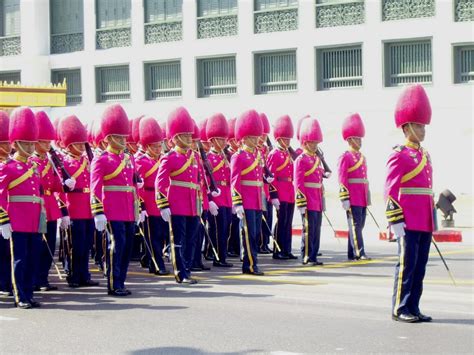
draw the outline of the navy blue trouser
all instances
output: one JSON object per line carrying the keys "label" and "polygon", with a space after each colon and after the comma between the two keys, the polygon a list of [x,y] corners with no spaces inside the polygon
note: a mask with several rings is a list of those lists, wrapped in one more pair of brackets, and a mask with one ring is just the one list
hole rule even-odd
{"label": "navy blue trouser", "polygon": [[94,219],[75,219],[71,221],[71,233],[68,257],[69,275],[67,279],[68,283],[83,283],[89,280],[91,276],[89,270],[89,261],[90,249],[92,248],[94,229]]}
{"label": "navy blue trouser", "polygon": [[171,256],[175,277],[178,282],[180,282],[185,278],[190,278],[190,269],[195,249],[199,223],[199,217],[195,216],[185,216],[171,215],[172,234],[170,234],[171,252]]}
{"label": "navy blue trouser", "polygon": [[[204,253],[206,257],[211,256],[209,257],[214,257],[210,244],[205,235],[207,231],[205,230],[206,226],[202,224],[200,220],[198,220],[197,232],[195,238],[196,239],[195,243],[194,252],[192,258],[191,266],[198,268],[203,265],[202,257],[203,253],[203,242],[204,244]],[[204,224],[206,224],[208,219],[209,214],[207,210],[203,210],[201,217]]]}
{"label": "navy blue trouser", "polygon": [[240,241],[240,220],[237,216],[236,214],[232,214],[231,219],[230,233],[229,238],[227,244],[227,249],[229,253],[233,253],[239,255],[240,255],[241,242]]}
{"label": "navy blue trouser", "polygon": [[346,211],[346,216],[347,214],[349,228],[348,245],[348,259],[358,258],[365,255],[365,251],[362,231],[365,225],[367,211],[367,207],[355,206],[351,206],[352,221],[349,222],[350,218],[349,211]]}
{"label": "navy blue trouser", "polygon": [[305,214],[302,215],[302,223],[303,221],[302,233],[301,252],[302,260],[304,263],[317,261],[317,255],[319,251],[320,245],[321,228],[322,218],[322,211],[309,211],[307,210]]}
{"label": "navy blue trouser", "polygon": [[257,257],[258,245],[258,238],[261,232],[262,214],[262,210],[255,210],[245,209],[245,214],[242,223],[243,256],[243,260],[242,269],[243,272],[254,272],[258,271],[258,261]]}
{"label": "navy blue trouser", "polygon": [[225,262],[227,255],[227,241],[229,237],[232,214],[232,209],[229,207],[219,207],[217,216],[213,216],[209,214],[209,230],[210,234],[219,257],[219,262]]}
{"label": "navy blue trouser", "polygon": [[[275,236],[276,240],[280,247],[282,255],[288,255],[291,253],[292,231],[292,225],[294,210],[294,203],[280,202],[280,206],[277,212],[277,222],[275,226]],[[278,252],[276,248],[274,248],[274,254],[277,254]]]}
{"label": "navy blue trouser", "polygon": [[164,221],[161,216],[148,216],[145,221],[145,236],[147,243],[148,247],[145,247],[146,255],[147,260],[149,269],[152,273],[157,271],[154,263],[152,257],[154,258],[159,269],[160,270],[165,271],[166,269],[165,264],[163,258],[163,249],[165,245],[166,235],[169,234],[169,230],[168,223]]}
{"label": "navy blue trouser", "polygon": [[10,240],[12,255],[12,269],[13,267],[12,279],[13,289],[15,298],[15,302],[30,302],[33,297],[34,276],[39,264],[39,258],[41,247],[41,234],[37,233],[13,232]]}
{"label": "navy blue trouser", "polygon": [[107,269],[106,274],[107,278],[108,290],[113,291],[125,288],[125,282],[132,250],[132,241],[135,236],[136,225],[135,222],[111,221],[109,223],[113,233],[107,233],[107,252],[106,257]]}
{"label": "navy blue trouser", "polygon": [[273,222],[273,206],[271,202],[267,200],[266,205],[266,211],[262,211],[262,218],[265,217],[266,223],[262,219],[262,230],[259,243],[259,248],[261,249],[268,248],[268,245],[270,241],[271,230]]}
{"label": "navy blue trouser", "polygon": [[394,315],[399,315],[403,313],[410,313],[416,315],[420,314],[419,304],[423,289],[423,281],[429,256],[430,245],[432,237],[431,232],[423,232],[419,231],[405,230],[406,235],[398,240],[398,249],[399,259],[396,265],[395,274],[394,289],[392,301],[392,309]]}
{"label": "navy blue trouser", "polygon": [[103,266],[104,261],[104,249],[106,249],[106,237],[105,237],[103,232],[101,232],[97,231],[94,226],[94,235],[93,239],[94,253],[94,260],[95,264],[99,266]]}
{"label": "navy blue trouser", "polygon": [[50,250],[54,257],[56,245],[57,225],[57,221],[48,221],[47,224],[47,233],[43,236],[46,238],[46,242],[43,238],[42,243],[40,248],[39,263],[38,267],[34,276],[34,287],[40,287],[45,286],[49,284],[48,277],[50,268],[53,260],[51,256]]}
{"label": "navy blue trouser", "polygon": [[0,237],[0,291],[9,292],[12,290],[11,275],[11,260],[10,245],[10,241],[6,240],[2,237]]}

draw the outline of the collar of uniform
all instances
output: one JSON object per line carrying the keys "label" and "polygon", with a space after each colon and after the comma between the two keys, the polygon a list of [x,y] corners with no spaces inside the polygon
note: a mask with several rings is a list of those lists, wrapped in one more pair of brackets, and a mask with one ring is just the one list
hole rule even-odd
{"label": "collar of uniform", "polygon": [[316,154],[311,152],[305,148],[304,150],[303,148],[303,153],[309,156],[314,157],[315,155]]}
{"label": "collar of uniform", "polygon": [[415,143],[407,140],[405,146],[406,146],[415,150],[419,150],[421,147],[419,143]]}
{"label": "collar of uniform", "polygon": [[283,152],[288,152],[288,148],[285,148],[280,145],[278,145],[277,149]]}
{"label": "collar of uniform", "polygon": [[22,156],[17,153],[16,152],[13,156],[13,159],[20,162],[27,163],[28,160],[29,159]]}
{"label": "collar of uniform", "polygon": [[67,151],[67,155],[68,155],[75,160],[80,160],[82,156],[83,155],[76,155],[69,151]]}
{"label": "collar of uniform", "polygon": [[253,149],[245,145],[243,145],[242,149],[247,152],[250,153],[254,153],[255,149]]}
{"label": "collar of uniform", "polygon": [[35,151],[35,152],[32,154],[36,157],[42,160],[45,160],[47,158],[46,154],[44,154],[42,155]]}
{"label": "collar of uniform", "polygon": [[110,146],[107,146],[106,150],[110,153],[112,153],[118,155],[122,153],[122,150],[115,149]]}
{"label": "collar of uniform", "polygon": [[351,153],[360,153],[360,150],[357,150],[352,147],[350,147],[349,150]]}
{"label": "collar of uniform", "polygon": [[183,155],[186,155],[188,150],[186,150],[178,146],[176,146],[175,149],[176,152]]}

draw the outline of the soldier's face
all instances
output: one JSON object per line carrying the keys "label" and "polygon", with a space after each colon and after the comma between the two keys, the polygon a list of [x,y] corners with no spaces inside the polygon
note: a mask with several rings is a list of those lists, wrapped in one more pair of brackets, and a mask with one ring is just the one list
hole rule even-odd
{"label": "soldier's face", "polygon": [[229,140],[229,143],[233,150],[238,150],[239,146],[238,142],[234,139],[236,138],[233,138]]}
{"label": "soldier's face", "polygon": [[11,150],[11,146],[9,142],[0,142],[0,157],[4,158],[8,156],[9,155]]}
{"label": "soldier's face", "polygon": [[84,143],[74,143],[69,146],[69,151],[70,149],[71,153],[78,156],[83,154],[85,150],[85,146]]}
{"label": "soldier's face", "polygon": [[147,151],[152,157],[156,157],[160,155],[161,154],[162,144],[158,142],[156,143],[152,143],[147,145]]}
{"label": "soldier's face", "polygon": [[314,153],[316,152],[318,147],[318,143],[315,141],[308,141],[304,143],[306,144],[305,145],[306,149],[312,153]]}
{"label": "soldier's face", "polygon": [[175,144],[179,147],[183,149],[189,149],[191,146],[193,141],[192,140],[192,134],[188,133],[184,134],[182,134],[176,135],[174,139],[173,140]]}
{"label": "soldier's face", "polygon": [[107,142],[111,147],[112,148],[117,150],[121,150],[125,149],[126,145],[126,138],[125,136],[115,135],[111,135],[106,138]]}
{"label": "soldier's face", "polygon": [[35,143],[35,148],[36,152],[40,154],[44,154],[48,152],[49,151],[51,146],[51,142],[49,141],[41,140]]}
{"label": "soldier's face", "polygon": [[220,152],[224,148],[226,144],[226,140],[222,138],[213,138],[212,140],[212,144],[215,149]]}
{"label": "soldier's face", "polygon": [[407,139],[412,142],[416,143],[420,143],[424,141],[425,135],[425,125],[421,124],[413,123],[409,123],[404,126],[403,125],[403,130]]}
{"label": "soldier's face", "polygon": [[266,134],[262,135],[262,136],[258,138],[257,145],[260,147],[264,145],[266,141],[267,135]]}
{"label": "soldier's face", "polygon": [[279,141],[280,145],[284,148],[288,148],[290,144],[290,139],[286,138],[279,138]]}
{"label": "soldier's face", "polygon": [[24,157],[28,157],[32,155],[34,153],[35,149],[35,142],[18,141],[14,143],[14,147],[17,152],[22,156]]}
{"label": "soldier's face", "polygon": [[358,151],[361,147],[362,145],[362,141],[360,137],[352,137],[348,139],[348,142],[351,148]]}
{"label": "soldier's face", "polygon": [[130,142],[126,144],[128,145],[127,146],[129,150],[132,154],[135,154],[137,152],[138,148],[136,143]]}
{"label": "soldier's face", "polygon": [[260,138],[258,137],[252,136],[248,136],[243,139],[245,145],[249,147],[249,148],[253,148],[257,147],[258,143]]}

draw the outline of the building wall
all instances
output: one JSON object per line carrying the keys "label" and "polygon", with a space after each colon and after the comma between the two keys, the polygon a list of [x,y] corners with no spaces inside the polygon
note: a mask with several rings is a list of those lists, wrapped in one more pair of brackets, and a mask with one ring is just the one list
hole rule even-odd
{"label": "building wall", "polygon": [[[272,121],[282,114],[288,114],[295,120],[309,113],[319,119],[324,132],[323,149],[335,173],[337,158],[346,148],[340,134],[341,121],[351,112],[359,112],[365,121],[367,133],[363,149],[368,159],[371,188],[377,203],[381,204],[386,160],[393,145],[404,142],[401,132],[394,128],[393,109],[402,87],[385,87],[383,81],[383,41],[416,38],[432,38],[433,83],[425,86],[433,107],[432,124],[427,130],[426,148],[431,152],[435,168],[435,191],[450,188],[456,195],[472,199],[473,163],[472,155],[473,129],[473,84],[453,84],[453,44],[473,42],[472,22],[453,22],[453,1],[437,0],[435,17],[381,22],[381,1],[365,0],[365,24],[326,28],[315,28],[315,6],[312,0],[299,0],[299,25],[296,31],[253,34],[253,2],[249,0],[238,1],[238,36],[197,40],[195,1],[183,0],[183,41],[145,45],[143,20],[144,16],[143,1],[132,0],[132,47],[95,50],[95,16],[94,1],[84,1],[84,51],[49,56],[49,0],[23,0],[21,4],[22,56],[0,57],[1,71],[21,70],[22,84],[39,84],[49,82],[52,69],[81,68],[82,86],[82,104],[78,106],[50,109],[51,117],[75,113],[85,122],[98,118],[107,104],[96,103],[95,66],[118,64],[130,64],[131,100],[122,102],[130,117],[147,114],[163,120],[175,106],[185,105],[197,121],[215,112],[221,112],[230,118],[249,108],[265,112]],[[319,47],[362,43],[363,69],[363,88],[316,91],[315,70],[315,48]],[[296,48],[298,85],[298,92],[254,95],[254,52]],[[209,56],[236,54],[238,90],[236,95],[205,98],[197,98],[196,72],[196,59]],[[144,62],[180,58],[182,74],[182,98],[156,101],[145,101]],[[336,198],[337,180],[334,175],[326,184],[329,198]],[[472,204],[469,211],[472,222]]]}

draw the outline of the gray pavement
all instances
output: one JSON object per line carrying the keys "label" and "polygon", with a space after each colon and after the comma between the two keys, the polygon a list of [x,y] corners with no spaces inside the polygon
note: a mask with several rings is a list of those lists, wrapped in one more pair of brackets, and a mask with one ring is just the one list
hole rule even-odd
{"label": "gray pavement", "polygon": [[[474,352],[473,244],[471,230],[464,230],[464,243],[444,243],[439,245],[457,281],[457,287],[453,286],[434,248],[429,263],[421,306],[423,312],[434,317],[432,324],[402,324],[390,320],[391,297],[396,250],[396,244],[379,241],[374,237],[366,236],[366,251],[374,259],[369,262],[349,262],[345,260],[346,240],[336,241],[325,227],[322,243],[324,267],[303,267],[298,261],[274,261],[268,256],[260,256],[261,269],[267,273],[265,277],[254,277],[240,274],[240,264],[234,259],[236,266],[228,271],[214,268],[211,272],[195,273],[200,284],[189,286],[176,285],[172,277],[160,277],[149,275],[134,262],[131,266],[127,286],[134,292],[131,297],[115,298],[105,295],[105,282],[96,270],[93,274],[95,279],[102,281],[101,287],[71,290],[52,273],[50,278],[61,290],[36,294],[43,305],[42,309],[20,310],[11,307],[11,299],[0,298],[0,353],[159,353],[182,354],[219,353],[229,354],[252,353],[451,353],[470,353]],[[299,237],[293,241],[294,251],[298,251]]]}

